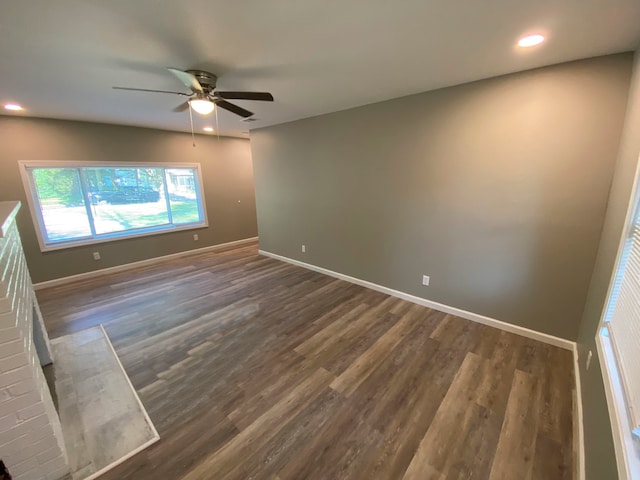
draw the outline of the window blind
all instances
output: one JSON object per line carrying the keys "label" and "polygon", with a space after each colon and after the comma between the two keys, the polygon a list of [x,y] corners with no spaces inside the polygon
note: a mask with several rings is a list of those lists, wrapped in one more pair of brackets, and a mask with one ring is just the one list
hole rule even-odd
{"label": "window blind", "polygon": [[640,438],[640,210],[637,207],[624,245],[617,272],[611,292],[608,308],[604,319],[612,342],[623,384],[633,434],[636,439]]}

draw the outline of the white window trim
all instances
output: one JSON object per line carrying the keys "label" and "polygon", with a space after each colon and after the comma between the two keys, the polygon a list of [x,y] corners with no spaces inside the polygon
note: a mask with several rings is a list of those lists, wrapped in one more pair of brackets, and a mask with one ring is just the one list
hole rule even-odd
{"label": "white window trim", "polygon": [[631,480],[640,478],[640,454],[634,441],[630,427],[631,423],[616,358],[611,340],[608,335],[606,327],[602,327],[596,338],[596,345],[602,372],[611,424],[619,478],[621,480]]}
{"label": "white window trim", "polygon": [[620,239],[614,268],[612,272],[606,297],[595,341],[602,372],[614,443],[618,473],[620,480],[631,480],[640,478],[640,449],[632,434],[631,427],[632,421],[629,412],[617,360],[606,322],[607,316],[610,306],[613,288],[620,265],[626,241],[630,231],[636,210],[640,201],[639,181],[640,173],[640,157],[637,163],[633,186],[627,210],[625,222]]}
{"label": "white window trim", "polygon": [[[197,163],[167,162],[143,162],[57,161],[35,160],[22,160],[18,163],[30,213],[34,224],[39,245],[41,251],[46,252],[125,239],[138,238],[168,233],[205,228],[209,226],[208,217],[204,192],[201,165]],[[196,224],[174,225],[150,227],[129,230],[122,232],[103,234],[96,238],[89,238],[59,242],[55,244],[47,244],[42,236],[45,228],[42,216],[38,210],[38,202],[35,197],[36,189],[32,177],[26,169],[31,168],[65,168],[88,167],[100,167],[102,166],[118,168],[156,167],[169,168],[190,168],[198,170],[196,182],[201,201],[203,221]]]}

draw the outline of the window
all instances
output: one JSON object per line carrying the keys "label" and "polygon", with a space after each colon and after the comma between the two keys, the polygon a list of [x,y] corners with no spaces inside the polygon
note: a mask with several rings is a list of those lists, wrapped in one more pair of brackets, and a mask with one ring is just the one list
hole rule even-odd
{"label": "window", "polygon": [[207,226],[200,169],[198,164],[120,163],[99,164],[91,162],[20,162],[29,204],[37,229],[41,250],[45,251],[111,240]]}
{"label": "window", "polygon": [[597,336],[596,341],[603,374],[613,432],[618,468],[621,479],[640,478],[640,209],[638,205],[637,178],[636,185],[619,249],[616,267],[609,289],[608,297],[600,331]]}

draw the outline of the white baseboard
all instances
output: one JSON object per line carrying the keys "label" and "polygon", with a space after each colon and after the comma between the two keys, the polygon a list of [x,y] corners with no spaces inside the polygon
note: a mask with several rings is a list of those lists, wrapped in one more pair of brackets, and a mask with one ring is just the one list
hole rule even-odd
{"label": "white baseboard", "polygon": [[432,301],[370,282],[296,260],[259,249],[260,254],[305,268],[374,290],[399,298],[430,308],[512,333],[536,340],[568,350],[573,351],[576,343],[569,340],[508,323],[478,314],[447,305]]}
{"label": "white baseboard", "polygon": [[573,477],[579,480],[585,480],[585,453],[584,430],[581,379],[577,343],[574,343],[573,351],[574,367],[574,379],[576,391],[576,408],[575,413],[578,425],[577,438],[573,438],[577,445],[577,456],[576,475]]}
{"label": "white baseboard", "polygon": [[188,250],[166,255],[106,268],[55,279],[34,284],[33,286],[35,290],[40,290],[46,288],[67,284],[75,281],[84,280],[97,277],[108,274],[124,271],[138,267],[156,264],[169,259],[187,256],[191,255],[239,245],[256,241],[259,237],[252,237],[243,239],[196,249]]}

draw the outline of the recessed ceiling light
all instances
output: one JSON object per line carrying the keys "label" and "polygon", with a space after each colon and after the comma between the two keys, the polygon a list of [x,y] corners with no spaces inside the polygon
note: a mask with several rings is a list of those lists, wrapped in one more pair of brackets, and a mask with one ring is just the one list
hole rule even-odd
{"label": "recessed ceiling light", "polygon": [[213,132],[214,129],[212,127],[206,126],[208,127],[204,127],[203,130],[207,132]]}
{"label": "recessed ceiling light", "polygon": [[531,47],[537,45],[541,43],[545,40],[544,36],[543,36],[539,34],[535,34],[533,35],[529,35],[522,38],[518,41],[518,46],[523,47]]}
{"label": "recessed ceiling light", "polygon": [[4,105],[4,107],[6,110],[17,111],[21,111],[24,109],[20,105],[12,103],[8,103]]}

